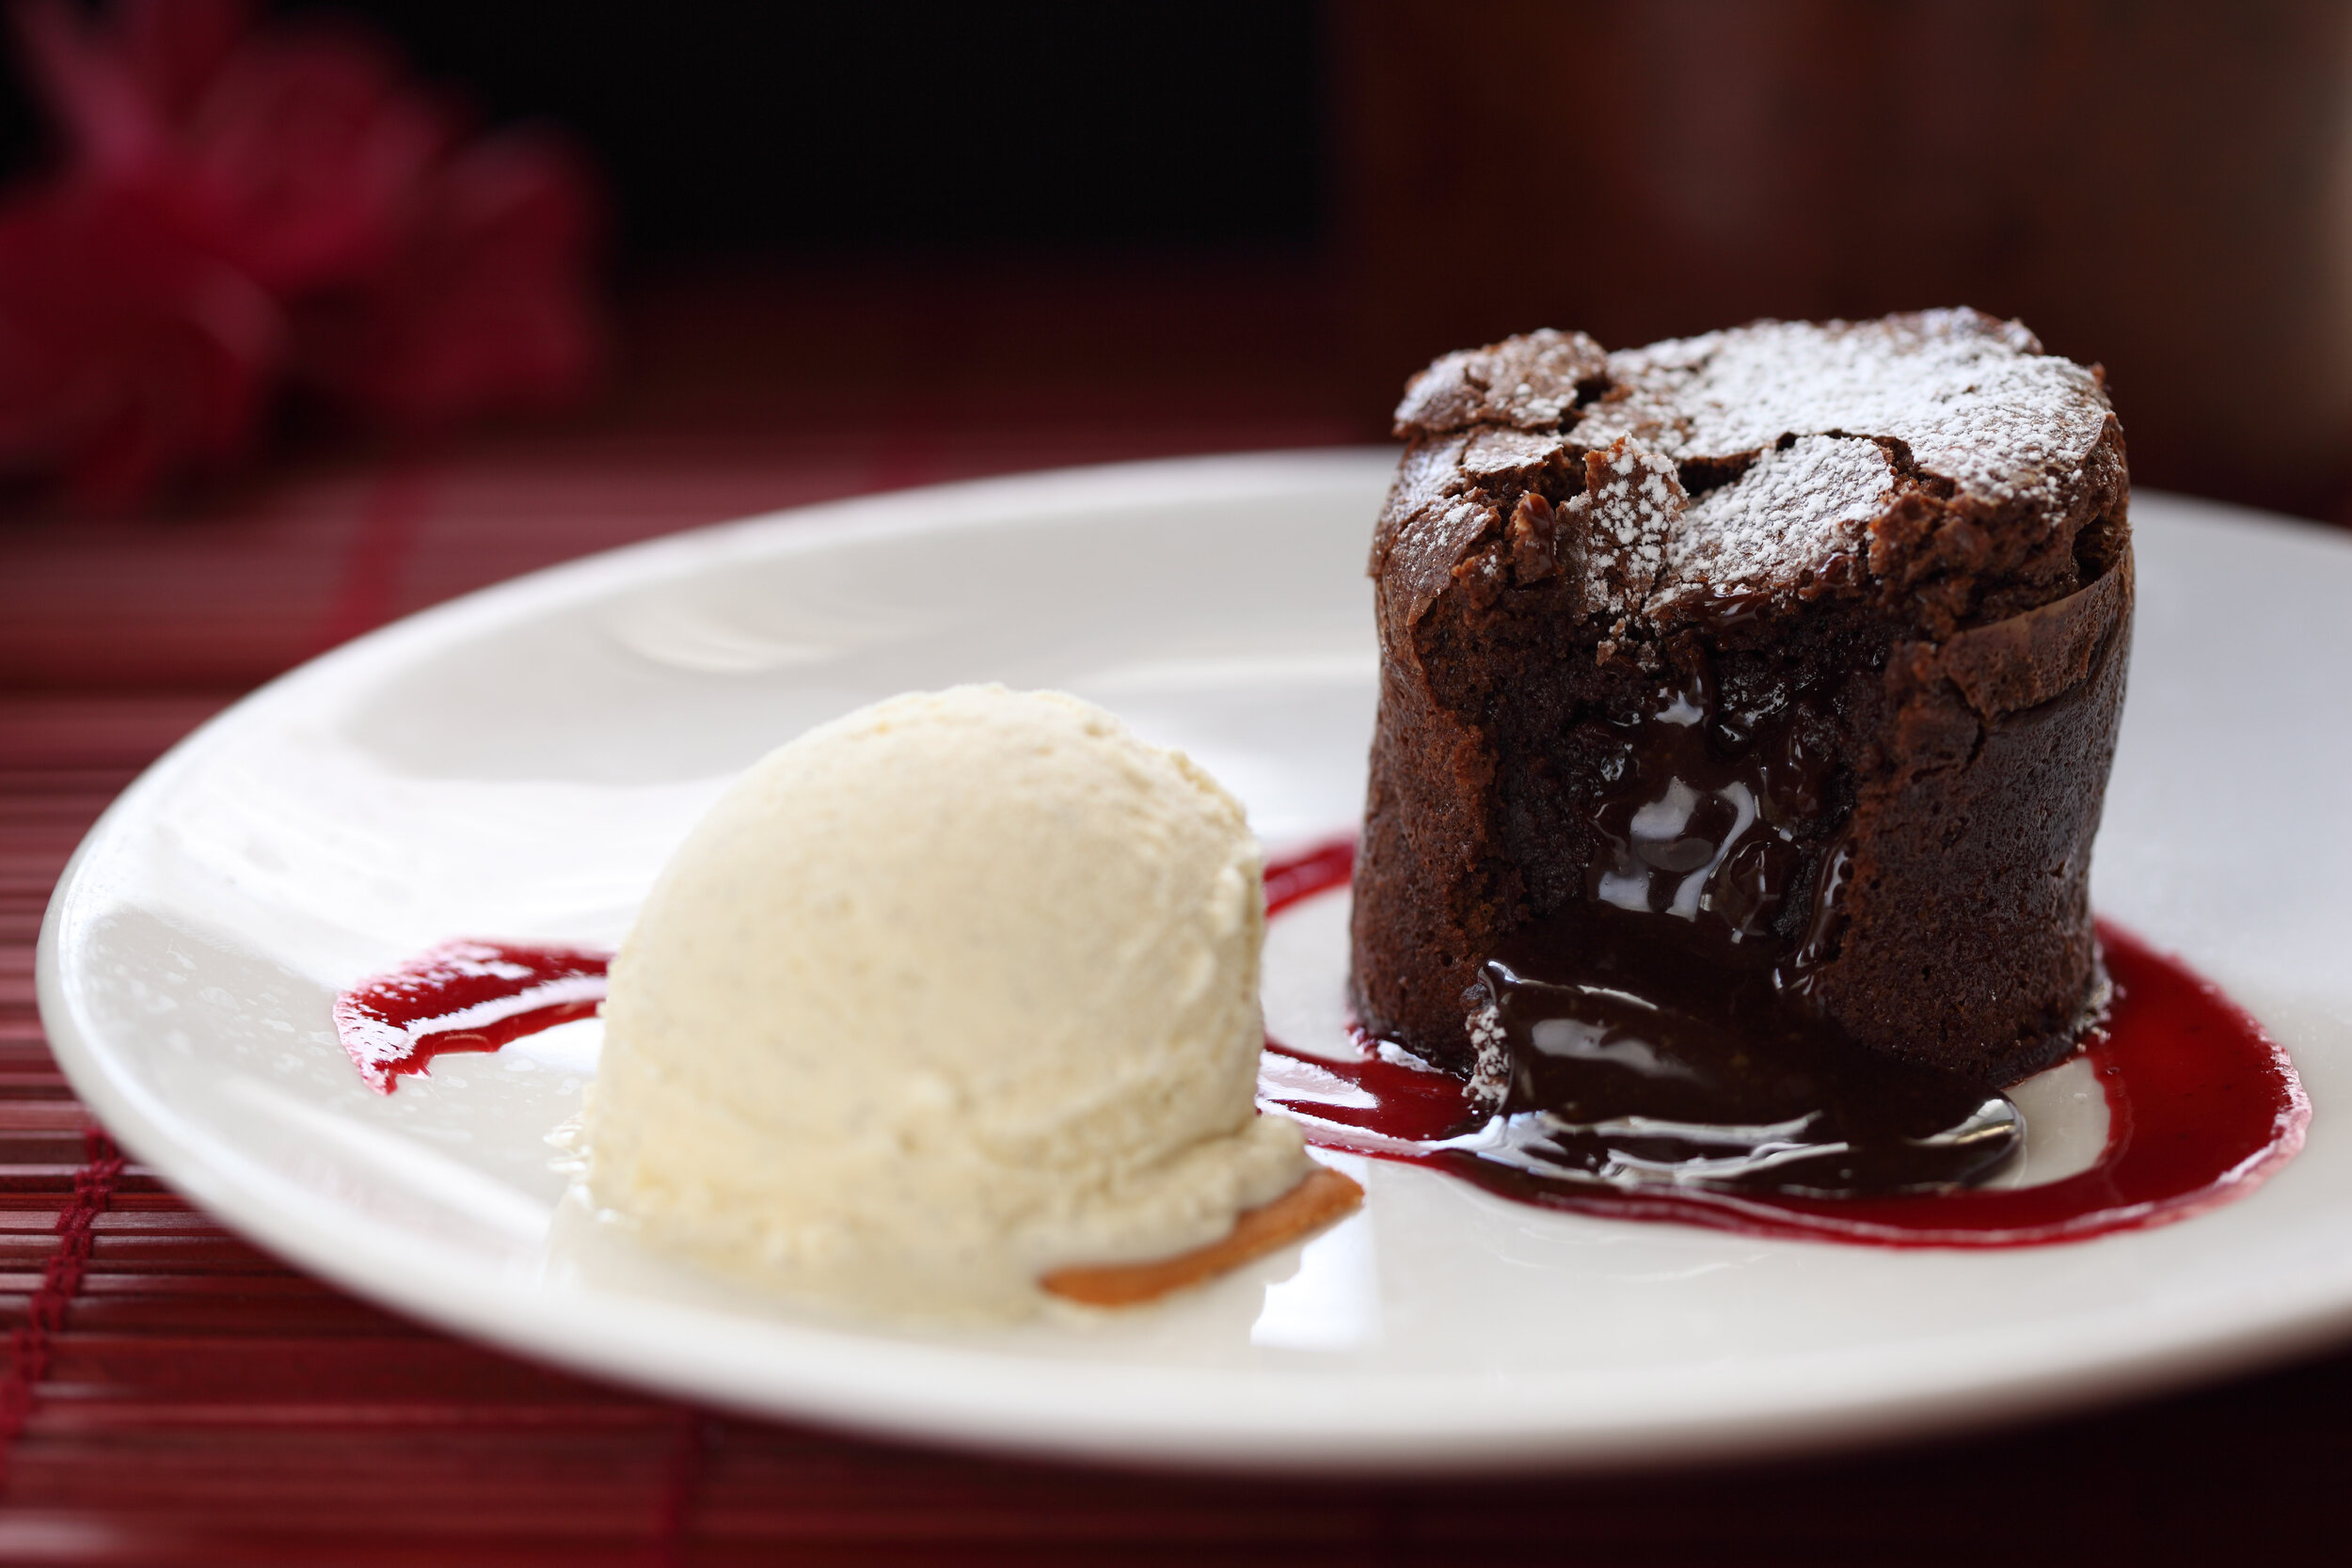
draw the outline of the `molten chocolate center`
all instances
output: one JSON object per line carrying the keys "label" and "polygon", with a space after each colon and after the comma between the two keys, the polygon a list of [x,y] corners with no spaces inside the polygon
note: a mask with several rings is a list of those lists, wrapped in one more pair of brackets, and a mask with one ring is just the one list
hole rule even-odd
{"label": "molten chocolate center", "polygon": [[1832,1196],[1946,1190],[1988,1177],[2023,1146],[2023,1120],[2010,1101],[1986,1086],[1881,1055],[1846,1037],[1807,1001],[1806,973],[1832,950],[1847,858],[1838,839],[1822,840],[1833,774],[1820,698],[1800,692],[1769,713],[1724,713],[1701,657],[1627,730],[1616,785],[1596,803],[1592,819],[1607,848],[1587,875],[1584,896],[1511,934],[1482,966],[1488,1009],[1478,1016],[1479,1087],[1497,1115],[1461,1147],[1536,1175]]}

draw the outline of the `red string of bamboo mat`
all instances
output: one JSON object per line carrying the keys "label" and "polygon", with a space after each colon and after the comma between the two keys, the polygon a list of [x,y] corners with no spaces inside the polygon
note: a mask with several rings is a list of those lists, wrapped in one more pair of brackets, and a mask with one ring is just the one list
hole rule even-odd
{"label": "red string of bamboo mat", "polygon": [[125,1161],[105,1133],[92,1127],[84,1133],[85,1160],[73,1175],[72,1196],[58,1211],[54,1226],[56,1240],[39,1286],[27,1300],[24,1321],[11,1332],[8,1372],[0,1384],[0,1490],[7,1485],[8,1453],[31,1411],[36,1393],[51,1368],[51,1336],[62,1332],[69,1308],[79,1292],[91,1250],[93,1223],[106,1208],[125,1166]]}

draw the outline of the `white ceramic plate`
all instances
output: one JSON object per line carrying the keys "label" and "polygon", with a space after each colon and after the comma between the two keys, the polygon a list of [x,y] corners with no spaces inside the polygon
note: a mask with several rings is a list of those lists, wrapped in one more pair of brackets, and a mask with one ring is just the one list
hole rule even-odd
{"label": "white ceramic plate", "polygon": [[[451,1057],[386,1099],[364,1087],[334,1041],[329,999],[357,978],[452,935],[614,942],[664,854],[736,768],[805,726],[892,691],[981,678],[1077,690],[1192,752],[1238,791],[1275,847],[1346,830],[1358,811],[1375,676],[1363,551],[1392,456],[1366,451],[1109,467],[888,496],[681,536],[546,572],[416,616],[298,670],[223,715],[154,767],[92,831],[50,908],[39,958],[43,1018],[75,1086],[125,1143],[194,1199],[273,1249],[370,1297],[516,1351],[715,1404],[914,1436],[1080,1456],[1331,1469],[1658,1460],[1925,1431],[2141,1389],[2293,1352],[2352,1327],[2352,862],[2343,675],[2352,665],[2352,547],[2315,530],[2151,495],[2137,502],[2141,593],[2131,699],[2095,874],[2100,909],[2188,958],[2260,1015],[2296,1057],[2315,1108],[2307,1152],[2250,1199],[2163,1229],[2010,1252],[1901,1251],[1770,1241],[1535,1212],[1420,1169],[1357,1161],[1371,1200],[1356,1219],[1202,1291],[1097,1323],[930,1335],[835,1326],[644,1256],[569,1218],[545,1141],[593,1069],[593,1023],[486,1055]],[[1276,928],[1277,1027],[1329,1003],[1343,911],[1327,902]]]}

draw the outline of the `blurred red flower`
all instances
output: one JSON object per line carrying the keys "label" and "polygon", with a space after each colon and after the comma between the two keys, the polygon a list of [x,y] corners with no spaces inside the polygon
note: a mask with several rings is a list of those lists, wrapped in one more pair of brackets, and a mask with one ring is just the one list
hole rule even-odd
{"label": "blurred red flower", "polygon": [[407,217],[388,264],[295,304],[297,372],[308,382],[387,423],[413,429],[491,409],[561,406],[595,379],[600,361],[594,301],[582,261],[597,227],[590,184],[561,143],[511,135],[461,150],[439,169]]}
{"label": "blurred red flower", "polygon": [[85,504],[107,506],[134,503],[176,472],[233,463],[252,443],[282,349],[283,319],[276,304],[248,276],[182,242],[151,198],[135,186],[67,184],[38,192],[0,212],[0,471],[55,477]]}
{"label": "blurred red flower", "polygon": [[454,105],[412,83],[382,42],[348,25],[255,23],[245,0],[123,0],[93,18],[62,0],[18,0],[12,12],[32,76],[64,142],[61,166],[0,204],[0,470],[60,478],[83,500],[123,504],[178,474],[228,465],[251,450],[278,386],[293,385],[389,425],[427,428],[499,408],[548,406],[584,391],[600,365],[600,338],[588,269],[598,226],[595,185],[581,162],[548,135],[514,131],[474,139]]}

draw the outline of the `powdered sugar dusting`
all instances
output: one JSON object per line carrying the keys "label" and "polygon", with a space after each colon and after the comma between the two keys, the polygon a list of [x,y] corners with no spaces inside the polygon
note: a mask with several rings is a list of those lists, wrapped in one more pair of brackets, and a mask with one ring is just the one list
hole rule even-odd
{"label": "powdered sugar dusting", "polygon": [[2073,478],[2104,432],[2108,407],[2091,372],[2062,357],[2043,355],[2024,328],[1968,310],[1939,310],[1867,323],[1768,323],[1611,355],[1610,371],[1618,389],[1573,428],[1573,438],[1595,447],[1627,435],[1679,459],[1732,457],[1763,450],[1788,435],[1842,434],[1893,438],[1905,444],[1918,467],[1989,503],[2039,499]]}
{"label": "powdered sugar dusting", "polygon": [[1394,414],[1399,434],[1435,435],[1480,424],[1501,424],[1530,431],[1558,432],[1571,418],[1581,384],[1605,371],[1608,356],[1586,335],[1544,329],[1482,347],[1447,354],[1413,379]]}
{"label": "powdered sugar dusting", "polygon": [[1814,435],[1802,437],[1785,449],[1765,451],[1738,481],[1705,495],[1691,506],[1686,524],[1670,541],[1669,571],[1678,580],[1704,578],[1718,593],[1749,587],[1822,565],[1833,554],[1863,548],[1865,526],[1884,510],[1899,481],[1894,466],[1879,444],[1864,439]]}
{"label": "powdered sugar dusting", "polygon": [[1686,497],[1671,459],[1621,439],[1604,452],[1591,453],[1586,459],[1588,518],[1586,555],[1592,577],[1608,585],[1624,603],[1636,605],[1650,593],[1666,563],[1668,547],[1686,507]]}
{"label": "powdered sugar dusting", "polygon": [[1537,434],[1510,429],[1482,429],[1471,437],[1459,462],[1462,472],[1481,482],[1501,478],[1523,478],[1567,450],[1566,437],[1555,433]]}

